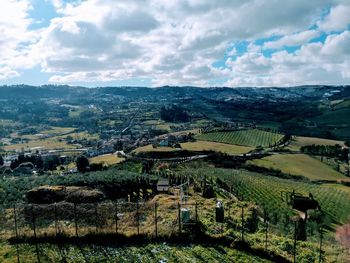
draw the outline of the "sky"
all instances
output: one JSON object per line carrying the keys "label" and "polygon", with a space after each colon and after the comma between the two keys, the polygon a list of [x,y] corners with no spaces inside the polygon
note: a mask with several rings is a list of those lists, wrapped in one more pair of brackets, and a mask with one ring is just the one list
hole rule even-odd
{"label": "sky", "polygon": [[350,0],[153,0],[0,0],[0,85],[27,84],[31,85],[62,84],[89,86],[184,86],[188,85],[205,87],[214,86],[238,87],[243,86],[265,86],[334,85],[343,85],[350,84]]}

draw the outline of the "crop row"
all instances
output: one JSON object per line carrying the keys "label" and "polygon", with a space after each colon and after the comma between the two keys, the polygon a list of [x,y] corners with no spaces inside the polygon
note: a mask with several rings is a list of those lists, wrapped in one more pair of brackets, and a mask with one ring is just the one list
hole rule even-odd
{"label": "crop row", "polygon": [[198,135],[197,139],[201,140],[219,142],[224,143],[241,145],[248,146],[261,146],[265,147],[267,146],[271,146],[278,142],[283,136],[283,135],[256,129],[250,129],[248,130],[244,130],[228,132],[216,132]]}
{"label": "crop row", "polygon": [[240,197],[253,202],[264,208],[271,213],[276,214],[280,216],[285,213],[291,213],[291,209],[282,198],[281,193],[295,191],[304,195],[312,194],[315,199],[319,202],[322,210],[325,214],[327,219],[327,223],[341,224],[346,223],[350,215],[350,196],[347,191],[332,185],[322,185],[298,181],[283,179],[242,170],[232,170],[212,168],[200,169],[190,171],[191,176],[203,179],[204,174],[208,178],[215,180],[219,179],[227,185],[236,196]]}

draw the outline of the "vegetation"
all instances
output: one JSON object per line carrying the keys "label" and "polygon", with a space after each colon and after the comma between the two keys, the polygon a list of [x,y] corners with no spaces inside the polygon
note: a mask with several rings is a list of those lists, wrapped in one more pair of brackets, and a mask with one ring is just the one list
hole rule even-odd
{"label": "vegetation", "polygon": [[346,186],[340,186],[334,187],[331,185],[323,185],[284,179],[262,175],[257,173],[241,170],[214,168],[197,168],[187,169],[178,171],[179,176],[183,173],[188,174],[199,180],[204,180],[204,176],[208,181],[211,177],[213,181],[219,180],[219,184],[223,187],[232,192],[237,196],[256,203],[260,206],[268,210],[270,214],[270,218],[274,218],[276,222],[284,216],[292,214],[292,210],[281,198],[282,191],[289,192],[295,191],[306,195],[312,193],[315,199],[319,201],[322,209],[326,216],[325,222],[330,227],[334,226],[332,224],[342,224],[346,223],[350,215],[350,196]]}
{"label": "vegetation", "polygon": [[125,159],[119,157],[114,154],[104,154],[106,155],[102,155],[94,157],[89,159],[90,164],[98,164],[103,163],[101,164],[109,166],[112,165],[117,164],[123,161]]}
{"label": "vegetation", "polygon": [[188,122],[190,119],[190,117],[186,111],[182,108],[176,105],[173,105],[168,107],[162,106],[160,112],[161,119],[167,122]]}
{"label": "vegetation", "polygon": [[276,154],[261,159],[257,159],[249,162],[250,163],[259,166],[281,170],[283,173],[295,175],[301,175],[312,180],[334,180],[332,181],[341,180],[347,180],[348,178],[344,176],[340,173],[333,169],[329,166],[316,159],[304,154]]}
{"label": "vegetation", "polygon": [[338,158],[338,159],[347,163],[348,162],[348,158],[349,150],[346,148],[344,148],[339,145],[332,146],[328,145],[311,145],[307,146],[304,146],[300,148],[301,152],[313,155],[328,156],[326,157]]}
{"label": "vegetation", "polygon": [[255,146],[270,147],[277,143],[277,142],[283,138],[283,135],[257,129],[252,129],[248,130],[243,130],[228,132],[216,132],[197,135],[195,139],[206,141],[211,141],[224,143],[240,145],[247,146]]}
{"label": "vegetation", "polygon": [[244,154],[254,149],[253,147],[244,146],[213,142],[209,141],[195,141],[197,142],[192,142],[180,143],[181,148],[163,147],[159,147],[155,148],[151,145],[149,145],[137,148],[134,152],[138,153],[143,152],[150,152],[155,151],[159,152],[166,151],[178,151],[182,149],[182,150],[193,151],[212,151],[225,153],[233,155],[238,154]]}
{"label": "vegetation", "polygon": [[79,172],[83,173],[87,171],[88,171],[89,164],[90,164],[88,159],[84,156],[79,156],[76,160],[76,165]]}
{"label": "vegetation", "polygon": [[332,140],[319,138],[313,137],[304,137],[296,136],[298,137],[294,138],[288,146],[289,149],[299,151],[301,147],[305,146],[316,145],[322,145],[326,146],[329,145],[333,146],[339,144],[337,145],[342,145],[345,143],[342,141]]}

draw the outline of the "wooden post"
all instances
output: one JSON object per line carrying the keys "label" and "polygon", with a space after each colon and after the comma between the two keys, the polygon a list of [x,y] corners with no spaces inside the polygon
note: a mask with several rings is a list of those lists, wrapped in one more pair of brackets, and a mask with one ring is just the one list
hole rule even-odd
{"label": "wooden post", "polygon": [[294,221],[294,243],[293,258],[293,262],[295,263],[296,261],[296,250],[297,240],[296,242],[297,238],[297,221]]}
{"label": "wooden post", "polygon": [[321,263],[323,261],[322,254],[322,248],[323,234],[323,230],[321,226],[319,230],[320,232],[320,240],[319,255],[319,263]]}
{"label": "wooden post", "polygon": [[16,205],[14,205],[13,210],[14,216],[15,230],[16,240],[18,240],[18,231],[17,216],[16,209]]}
{"label": "wooden post", "polygon": [[182,204],[178,203],[178,222],[179,232],[179,236],[181,233],[181,205]]}
{"label": "wooden post", "polygon": [[74,203],[74,216],[75,230],[76,237],[78,237],[78,231],[77,216],[77,205],[78,204]]}
{"label": "wooden post", "polygon": [[137,233],[139,236],[140,232],[140,228],[139,215],[139,198],[137,198],[136,209],[137,223]]}
{"label": "wooden post", "polygon": [[116,200],[115,207],[115,231],[117,235],[118,233],[118,200]]}
{"label": "wooden post", "polygon": [[230,202],[229,204],[228,202],[228,216],[227,214],[228,220],[230,218],[231,206]]}
{"label": "wooden post", "polygon": [[58,228],[57,213],[57,206],[55,202],[54,207],[54,213],[55,227],[55,235],[57,238],[58,234]]}
{"label": "wooden post", "polygon": [[[36,220],[34,210],[34,205],[31,206],[32,213],[32,217],[33,231],[35,240],[37,239],[36,228]],[[36,251],[37,259],[38,263],[40,263],[40,258],[38,244],[39,243],[35,242]]]}
{"label": "wooden post", "polygon": [[264,210],[265,218],[265,251],[267,251],[268,239],[268,218],[266,210]]}
{"label": "wooden post", "polygon": [[97,235],[98,232],[98,203],[95,203],[95,231]]}
{"label": "wooden post", "polygon": [[17,219],[16,206],[15,204],[13,208],[14,216],[15,229],[16,241],[17,241],[16,244],[16,250],[17,258],[17,262],[20,263],[19,245],[18,242],[18,234]]}
{"label": "wooden post", "polygon": [[244,208],[242,204],[241,211],[241,240],[243,243],[244,239]]}
{"label": "wooden post", "polygon": [[36,229],[36,220],[34,210],[34,205],[31,206],[32,214],[32,220],[33,232],[35,240],[37,238]]}
{"label": "wooden post", "polygon": [[155,212],[154,210],[155,214],[154,212],[155,222],[155,235],[157,239],[158,236],[158,228],[157,223],[158,225],[157,210],[157,202],[155,202],[154,206]]}

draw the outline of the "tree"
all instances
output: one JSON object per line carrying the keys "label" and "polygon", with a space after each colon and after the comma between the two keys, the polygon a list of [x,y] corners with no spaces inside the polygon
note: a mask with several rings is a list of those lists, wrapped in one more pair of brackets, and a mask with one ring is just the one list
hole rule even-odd
{"label": "tree", "polygon": [[3,166],[4,164],[4,160],[1,154],[0,157],[0,166]]}
{"label": "tree", "polygon": [[86,157],[82,155],[83,156],[79,156],[76,160],[76,165],[79,172],[83,173],[87,171],[89,166],[89,161]]}

